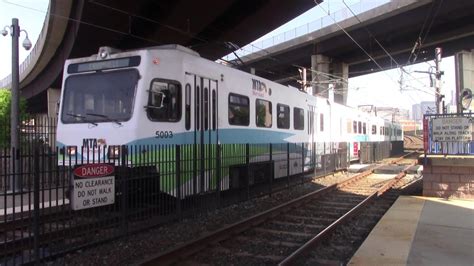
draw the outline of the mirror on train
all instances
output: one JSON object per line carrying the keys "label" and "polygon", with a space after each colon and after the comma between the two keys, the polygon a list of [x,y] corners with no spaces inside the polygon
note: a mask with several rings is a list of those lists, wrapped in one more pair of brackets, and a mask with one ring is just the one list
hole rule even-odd
{"label": "mirror on train", "polygon": [[157,91],[151,91],[152,95],[152,97],[150,97],[151,102],[146,106],[145,107],[145,108],[149,108],[158,109],[163,108],[165,103],[168,101],[167,93],[166,93],[163,91],[155,92]]}
{"label": "mirror on train", "polygon": [[472,101],[472,93],[471,89],[467,88],[465,88],[461,93],[460,97],[461,105],[463,109],[464,110],[465,110],[469,109]]}

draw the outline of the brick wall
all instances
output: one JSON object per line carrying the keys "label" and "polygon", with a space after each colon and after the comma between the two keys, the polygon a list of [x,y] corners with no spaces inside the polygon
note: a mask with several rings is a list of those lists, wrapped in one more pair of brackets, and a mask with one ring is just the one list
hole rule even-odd
{"label": "brick wall", "polygon": [[474,165],[470,166],[439,166],[425,165],[423,168],[423,196],[450,198],[470,199],[474,199]]}

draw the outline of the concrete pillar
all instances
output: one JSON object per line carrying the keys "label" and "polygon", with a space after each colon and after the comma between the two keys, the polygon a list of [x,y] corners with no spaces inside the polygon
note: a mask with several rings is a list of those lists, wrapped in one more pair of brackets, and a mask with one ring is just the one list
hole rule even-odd
{"label": "concrete pillar", "polygon": [[329,73],[329,69],[330,61],[328,57],[320,54],[316,54],[311,56],[311,76],[313,91],[313,95],[317,95],[323,97],[328,97],[327,89],[328,87],[328,82],[327,84],[328,78],[324,75],[319,74],[322,73]]}
{"label": "concrete pillar", "polygon": [[347,101],[348,87],[348,77],[349,71],[348,64],[344,63],[333,63],[332,66],[333,71],[333,75],[338,76],[341,82],[335,84],[335,97],[334,99],[336,103],[338,103],[346,105]]}
{"label": "concrete pillar", "polygon": [[61,90],[60,89],[50,88],[47,91],[47,105],[48,117],[57,117],[57,114],[59,106],[58,105],[60,97]]}
{"label": "concrete pillar", "polygon": [[[470,51],[463,51],[455,54],[455,65],[456,85],[455,102],[457,106],[457,112],[460,113],[462,109],[461,107],[460,96],[464,89],[469,89],[474,93],[474,49]],[[470,112],[468,111],[474,112],[474,101],[472,101],[470,107],[463,112]]]}

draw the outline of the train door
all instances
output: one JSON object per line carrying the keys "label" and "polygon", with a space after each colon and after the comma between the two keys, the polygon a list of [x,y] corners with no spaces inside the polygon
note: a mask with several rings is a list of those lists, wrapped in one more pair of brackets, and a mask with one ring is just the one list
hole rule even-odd
{"label": "train door", "polygon": [[212,160],[216,158],[218,138],[218,80],[205,77],[190,73],[186,73],[187,84],[189,84],[189,91],[185,91],[190,97],[186,96],[186,100],[190,101],[190,121],[189,126],[194,133],[192,141],[193,145],[193,191],[195,194],[208,192],[212,190],[215,182],[212,182],[215,164]]}

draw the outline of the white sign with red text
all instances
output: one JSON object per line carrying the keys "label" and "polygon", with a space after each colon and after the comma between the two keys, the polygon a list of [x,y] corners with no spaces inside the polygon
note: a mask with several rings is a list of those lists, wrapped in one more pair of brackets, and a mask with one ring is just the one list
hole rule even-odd
{"label": "white sign with red text", "polygon": [[76,166],[74,170],[74,178],[72,194],[72,210],[78,210],[113,204],[115,200],[115,178],[114,174],[115,170],[114,165],[102,163],[104,164],[89,164]]}

